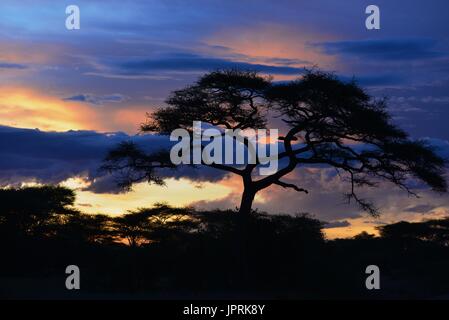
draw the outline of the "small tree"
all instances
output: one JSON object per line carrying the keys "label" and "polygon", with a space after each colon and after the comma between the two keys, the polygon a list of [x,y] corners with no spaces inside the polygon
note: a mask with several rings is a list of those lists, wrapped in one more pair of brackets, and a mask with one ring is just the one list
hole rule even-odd
{"label": "small tree", "polygon": [[436,219],[420,222],[409,222],[403,221],[396,223],[378,227],[381,237],[388,239],[409,241],[418,240],[430,242],[444,246],[449,246],[449,217],[441,219]]}
{"label": "small tree", "polygon": [[75,200],[75,195],[73,191],[67,188],[58,186],[35,186],[37,187],[13,188],[0,189],[0,224],[4,227],[7,232],[15,233],[19,235],[43,235],[48,231],[50,225],[54,225],[63,216],[76,214],[76,210],[72,207]]}
{"label": "small tree", "polygon": [[[254,169],[262,164],[258,163],[239,166],[214,163],[205,165],[240,176],[244,185],[239,213],[244,214],[250,213],[256,193],[273,185],[290,188],[299,192],[309,192],[303,188],[286,182],[281,179],[296,169],[309,165],[322,165],[334,168],[342,174],[346,175],[349,181],[348,201],[353,200],[372,215],[378,214],[376,207],[368,201],[359,197],[356,188],[362,186],[374,187],[379,180],[386,180],[412,194],[408,184],[410,178],[420,180],[437,192],[446,192],[447,185],[443,175],[445,162],[426,142],[410,140],[406,133],[392,123],[384,100],[375,100],[354,82],[344,83],[333,75],[318,71],[308,71],[299,79],[288,83],[276,84],[254,72],[230,70],[209,73],[200,78],[195,84],[184,89],[173,92],[166,102],[167,106],[149,114],[148,121],[141,126],[142,131],[167,135],[174,129],[183,128],[191,131],[193,121],[202,121],[223,129],[259,129],[266,128],[268,117],[277,113],[288,127],[286,134],[279,138],[284,147],[277,157],[286,164],[276,172],[267,176],[257,176]],[[163,184],[163,180],[156,171],[161,168],[175,168],[170,161],[168,151],[147,154],[132,143],[126,141],[108,154],[103,167],[111,172],[119,172],[122,186],[129,189],[133,183],[143,180]]]}
{"label": "small tree", "polygon": [[114,218],[114,229],[118,236],[123,239],[127,239],[129,246],[136,247],[149,239],[151,234],[152,229],[151,224],[149,220],[149,216],[144,208],[139,210],[133,211],[128,213]]}
{"label": "small tree", "polygon": [[130,211],[126,214],[114,218],[113,228],[117,236],[122,239],[126,239],[129,245],[134,247],[154,241],[158,241],[169,236],[176,236],[177,233],[186,233],[197,226],[197,220],[193,216],[194,211],[189,208],[177,208],[169,206],[163,203],[157,203],[151,208],[141,208],[134,211]]}
{"label": "small tree", "polygon": [[87,214],[79,212],[69,216],[61,223],[57,224],[56,236],[70,242],[78,244],[83,243],[109,244],[114,243],[115,233],[112,227],[113,223],[112,218],[110,216],[102,214]]}

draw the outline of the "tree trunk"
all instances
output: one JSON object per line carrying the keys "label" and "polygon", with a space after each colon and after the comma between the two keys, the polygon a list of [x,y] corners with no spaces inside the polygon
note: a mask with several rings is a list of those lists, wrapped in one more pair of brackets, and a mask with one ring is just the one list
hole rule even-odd
{"label": "tree trunk", "polygon": [[244,214],[250,214],[251,212],[252,206],[256,192],[247,187],[245,187],[243,192],[240,206],[239,210],[239,214],[243,215]]}
{"label": "tree trunk", "polygon": [[235,243],[236,261],[235,265],[236,269],[234,274],[237,281],[237,286],[241,288],[248,289],[251,282],[249,278],[249,252],[249,231],[248,227],[252,206],[256,191],[252,188],[245,185],[237,218]]}

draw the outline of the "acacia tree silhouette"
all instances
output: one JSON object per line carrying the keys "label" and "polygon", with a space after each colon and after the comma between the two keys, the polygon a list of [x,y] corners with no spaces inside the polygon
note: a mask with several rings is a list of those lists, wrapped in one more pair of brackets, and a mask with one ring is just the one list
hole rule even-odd
{"label": "acacia tree silhouette", "polygon": [[[266,128],[269,115],[278,115],[288,127],[286,135],[279,138],[284,150],[278,154],[278,159],[287,164],[273,174],[261,177],[255,175],[254,169],[262,164],[258,163],[239,166],[213,163],[204,165],[241,176],[243,183],[243,192],[239,211],[242,215],[250,213],[256,193],[274,184],[286,188],[307,193],[305,189],[281,179],[285,176],[300,167],[313,164],[330,166],[349,179],[347,199],[358,203],[362,209],[373,215],[378,215],[378,209],[371,203],[357,194],[356,189],[362,186],[375,187],[380,180],[389,181],[412,195],[416,195],[409,187],[410,178],[420,180],[437,192],[447,192],[447,185],[443,173],[446,162],[424,141],[411,140],[405,132],[393,124],[387,111],[385,100],[375,100],[353,81],[348,83],[342,82],[335,75],[315,70],[309,70],[298,80],[280,84],[272,83],[271,79],[250,71],[224,70],[209,73],[201,77],[195,84],[173,92],[166,102],[168,106],[163,107],[148,115],[148,119],[141,127],[142,132],[166,134],[181,127],[192,132],[192,121],[202,121],[223,129],[231,129]],[[108,153],[102,169],[119,174],[121,186],[129,189],[133,183],[144,180],[160,184],[165,183],[157,171],[161,168],[174,168],[167,151],[148,154],[131,142],[124,142]]]}
{"label": "acacia tree silhouette", "polygon": [[67,188],[59,186],[36,186],[34,187],[0,189],[0,223],[4,229],[2,231],[18,236],[27,235],[39,235],[48,232],[49,226],[59,222],[62,216],[69,217],[77,214],[78,212],[72,208],[75,200],[75,193],[71,190]]}

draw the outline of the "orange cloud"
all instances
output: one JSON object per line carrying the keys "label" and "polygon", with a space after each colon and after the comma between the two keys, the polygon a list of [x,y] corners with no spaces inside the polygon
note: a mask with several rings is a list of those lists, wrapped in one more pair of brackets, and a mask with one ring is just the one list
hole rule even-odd
{"label": "orange cloud", "polygon": [[73,52],[73,49],[59,43],[55,43],[39,41],[39,43],[34,43],[31,47],[29,43],[14,39],[15,38],[4,38],[0,40],[0,60],[5,62],[14,63],[20,63],[40,65],[49,63],[52,64],[64,62],[69,62],[73,58],[66,54],[68,52]]}
{"label": "orange cloud", "polygon": [[75,101],[64,101],[59,97],[43,93],[34,88],[24,87],[10,86],[0,88],[0,125],[2,125],[25,128],[36,128],[47,131],[87,130],[106,131],[125,131],[131,134],[135,134],[138,130],[139,126],[145,119],[145,115],[146,111],[151,111],[151,107],[145,106],[126,106],[126,109],[106,106],[97,106]]}
{"label": "orange cloud", "polygon": [[83,190],[89,184],[81,178],[72,178],[62,183],[62,185],[75,189],[77,193],[76,207],[85,212],[90,213],[121,214],[129,210],[133,210],[144,207],[149,207],[158,202],[165,202],[174,206],[184,206],[189,205],[192,201],[211,200],[219,199],[229,194],[230,190],[228,186],[215,183],[207,182],[203,183],[199,193],[197,184],[187,179],[167,179],[165,186],[150,185],[146,183],[140,183],[136,184],[131,192],[116,194],[99,194]]}
{"label": "orange cloud", "polygon": [[99,115],[96,111],[89,107],[80,103],[62,101],[60,98],[47,95],[30,88],[18,87],[2,87],[0,90],[0,117],[2,125],[26,128],[38,128],[43,130],[60,131],[64,131],[72,129],[105,129],[98,126]]}
{"label": "orange cloud", "polygon": [[133,134],[137,132],[141,123],[145,122],[146,118],[146,112],[151,111],[150,108],[136,108],[138,109],[130,108],[125,109],[121,109],[116,111],[112,120],[115,125],[122,130],[124,130]]}
{"label": "orange cloud", "polygon": [[[300,30],[295,29],[287,26],[266,23],[255,25],[249,28],[229,29],[223,30],[205,41],[210,45],[217,46],[223,46],[231,49],[233,53],[247,56],[254,63],[262,63],[278,65],[283,63],[274,61],[269,58],[276,58],[298,60],[302,60],[310,62],[309,66],[317,65],[322,68],[330,68],[334,63],[334,58],[322,54],[311,47],[308,43],[335,39],[333,35]],[[299,62],[291,65],[297,67],[304,67],[304,63]],[[284,79],[293,78],[290,76],[283,76],[277,75],[276,78],[282,77]]]}

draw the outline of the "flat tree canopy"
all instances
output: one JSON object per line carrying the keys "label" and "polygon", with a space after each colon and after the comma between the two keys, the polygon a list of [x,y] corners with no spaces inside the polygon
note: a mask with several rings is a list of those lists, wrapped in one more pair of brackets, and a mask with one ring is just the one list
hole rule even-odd
{"label": "flat tree canopy", "polygon": [[[288,83],[273,83],[269,77],[260,76],[257,72],[234,70],[222,70],[206,74],[192,85],[172,93],[166,101],[167,105],[148,115],[148,119],[141,127],[142,131],[165,135],[178,128],[191,130],[193,121],[201,121],[223,129],[265,129],[271,115],[279,116],[287,127],[286,133],[278,139],[283,146],[277,157],[285,164],[274,173],[266,176],[256,176],[254,170],[260,163],[238,166],[213,163],[205,165],[241,176],[244,185],[239,213],[250,214],[255,193],[274,184],[301,192],[309,192],[302,187],[282,180],[285,175],[309,165],[322,165],[334,168],[349,179],[347,196],[348,201],[356,201],[362,209],[373,215],[379,214],[375,205],[358,195],[357,190],[361,186],[376,187],[379,181],[388,181],[414,195],[408,184],[412,180],[419,180],[437,192],[447,192],[447,183],[444,177],[445,160],[426,142],[409,138],[408,134],[393,123],[386,107],[386,101],[372,98],[355,81],[343,82],[332,74],[314,70],[308,71],[301,77]],[[158,174],[158,169],[175,167],[170,161],[169,152],[146,153],[130,142],[124,142],[109,153],[105,160],[103,168],[111,172],[119,173],[121,186],[128,188],[134,183],[142,180],[163,184],[163,180]]]}

